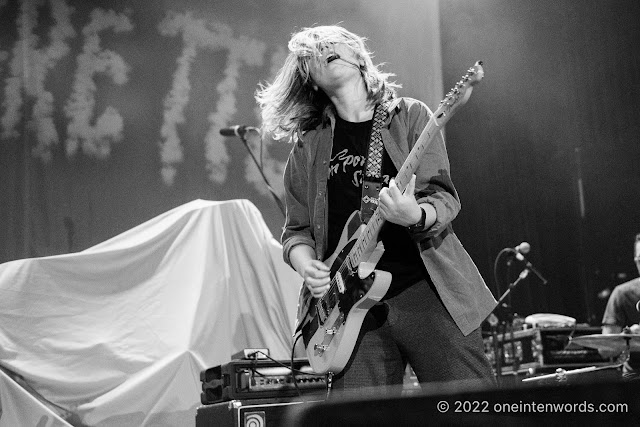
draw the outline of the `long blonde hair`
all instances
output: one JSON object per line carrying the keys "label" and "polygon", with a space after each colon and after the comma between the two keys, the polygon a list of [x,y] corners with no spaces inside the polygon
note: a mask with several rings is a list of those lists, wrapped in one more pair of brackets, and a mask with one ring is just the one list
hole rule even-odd
{"label": "long blonde hair", "polygon": [[293,34],[288,44],[289,53],[282,67],[271,84],[260,84],[255,97],[261,109],[263,132],[277,139],[287,139],[291,141],[305,131],[313,128],[321,122],[323,113],[331,101],[322,90],[314,90],[309,68],[309,61],[321,57],[320,45],[332,43],[344,43],[351,49],[361,63],[360,71],[366,87],[368,99],[376,103],[396,96],[395,91],[400,85],[388,80],[395,74],[382,72],[372,61],[372,55],[365,46],[366,39],[356,35],[337,25],[306,28]]}

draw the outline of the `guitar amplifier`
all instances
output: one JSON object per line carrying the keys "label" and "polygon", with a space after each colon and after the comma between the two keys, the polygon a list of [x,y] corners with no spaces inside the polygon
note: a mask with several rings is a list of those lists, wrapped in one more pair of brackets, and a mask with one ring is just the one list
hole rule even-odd
{"label": "guitar amplifier", "polygon": [[300,358],[293,361],[294,375],[291,370],[291,361],[257,360],[233,360],[227,364],[214,367],[201,371],[200,376],[202,386],[201,403],[205,405],[232,400],[260,399],[282,397],[293,397],[301,395],[326,393],[326,383],[324,375],[318,375],[313,372],[306,358]]}
{"label": "guitar amplifier", "polygon": [[[600,334],[602,328],[586,326],[582,327],[549,327],[528,329],[497,334],[498,354],[502,359],[502,374],[511,374],[538,371],[553,370],[557,368],[579,368],[589,366],[604,366],[611,362],[601,357],[597,349],[583,347],[570,342],[570,337],[575,337],[583,335]],[[484,342],[485,355],[496,369],[495,349],[493,337],[485,337]]]}

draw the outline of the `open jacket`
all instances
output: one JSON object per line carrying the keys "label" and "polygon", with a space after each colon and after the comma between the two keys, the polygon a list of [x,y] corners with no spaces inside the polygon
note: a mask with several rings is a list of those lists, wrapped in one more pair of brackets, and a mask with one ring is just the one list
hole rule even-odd
{"label": "open jacket", "polygon": [[[420,252],[422,260],[446,308],[463,334],[467,335],[477,328],[495,306],[496,302],[473,262],[453,231],[451,223],[460,210],[460,201],[449,175],[449,163],[443,136],[439,133],[428,146],[416,171],[416,196],[418,203],[430,203],[436,209],[437,219],[433,226],[411,234]],[[305,244],[314,248],[317,259],[323,260],[332,254],[325,254],[327,241],[327,184],[335,121],[333,110],[327,109],[326,118],[318,127],[305,133],[293,146],[288,159],[284,175],[285,198],[287,209],[282,238],[284,261],[290,264],[289,254],[294,245]],[[410,98],[397,98],[390,103],[388,118],[381,131],[384,146],[396,168],[400,170],[407,156],[428,122],[431,114],[427,106],[420,101]],[[306,314],[313,298],[304,284],[300,293],[298,309],[298,329]]]}

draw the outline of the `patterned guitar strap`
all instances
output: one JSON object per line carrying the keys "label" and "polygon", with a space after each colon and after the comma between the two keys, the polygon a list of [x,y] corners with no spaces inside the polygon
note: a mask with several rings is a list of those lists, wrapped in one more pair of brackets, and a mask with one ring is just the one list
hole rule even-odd
{"label": "patterned guitar strap", "polygon": [[360,218],[362,223],[368,223],[378,205],[378,201],[379,193],[382,187],[382,163],[384,148],[381,133],[381,129],[387,118],[390,101],[383,101],[375,106],[369,146],[365,166],[365,170],[362,188],[362,197],[360,213]]}

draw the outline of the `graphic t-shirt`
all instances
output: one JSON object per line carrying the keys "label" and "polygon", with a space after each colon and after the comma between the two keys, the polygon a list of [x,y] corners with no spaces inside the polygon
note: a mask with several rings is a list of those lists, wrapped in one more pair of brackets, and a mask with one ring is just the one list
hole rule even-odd
{"label": "graphic t-shirt", "polygon": [[[362,185],[370,134],[373,120],[355,123],[336,118],[328,184],[328,244],[325,259],[335,252],[343,229],[349,216],[361,207]],[[427,275],[416,245],[406,228],[386,221],[380,231],[379,238],[384,243],[385,251],[376,268],[390,272],[392,276],[392,289],[386,294],[389,295],[411,284]],[[383,186],[388,186],[390,178],[397,176],[397,171],[385,150],[382,164]]]}

